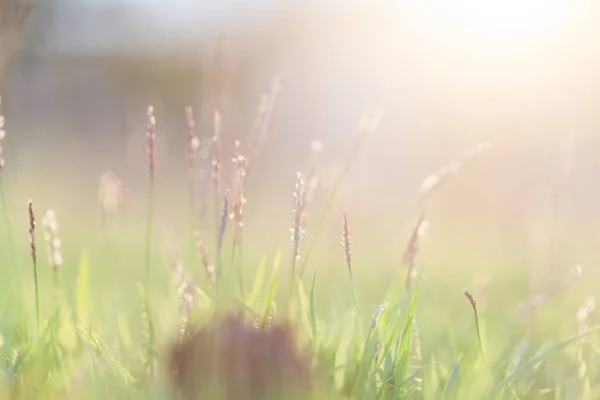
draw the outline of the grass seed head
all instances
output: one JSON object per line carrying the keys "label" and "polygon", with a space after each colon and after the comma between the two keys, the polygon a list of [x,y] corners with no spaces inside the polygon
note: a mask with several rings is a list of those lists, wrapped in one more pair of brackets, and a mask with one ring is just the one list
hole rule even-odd
{"label": "grass seed head", "polygon": [[149,171],[151,176],[153,176],[155,169],[155,153],[156,119],[154,113],[154,106],[148,106],[147,113],[147,129],[146,133],[147,139],[147,154],[149,162]]}
{"label": "grass seed head", "polygon": [[412,281],[416,278],[416,262],[419,251],[419,243],[420,239],[425,233],[428,223],[425,219],[425,213],[423,212],[420,216],[412,232],[410,239],[403,255],[402,262],[407,269],[406,286],[408,291],[412,285]]}
{"label": "grass seed head", "polygon": [[470,303],[475,311],[477,310],[476,300],[472,294],[469,291],[465,289],[463,293]]}
{"label": "grass seed head", "polygon": [[222,248],[224,236],[226,230],[229,213],[229,190],[225,190],[225,193],[223,203],[219,229],[218,236],[218,250],[219,252]]}
{"label": "grass seed head", "polygon": [[295,200],[295,207],[292,212],[294,216],[293,222],[291,230],[292,235],[291,237],[294,261],[293,260],[294,270],[297,261],[300,259],[299,245],[304,234],[302,217],[303,215],[304,205],[303,200],[304,184],[301,173],[298,171],[296,181],[295,190],[293,193]]}
{"label": "grass seed head", "polygon": [[178,293],[180,297],[180,312],[185,316],[189,315],[192,305],[196,288],[194,281],[192,279],[186,278],[181,283],[178,288]]}
{"label": "grass seed head", "polygon": [[246,168],[245,157],[240,153],[241,143],[236,139],[234,154],[232,161],[234,165],[234,173],[232,197],[232,211],[229,217],[234,220],[235,226],[235,236],[237,240],[241,240],[241,230],[243,226],[243,207],[246,201],[244,194],[244,181],[246,174]]}
{"label": "grass seed head", "polygon": [[341,243],[344,249],[346,262],[350,273],[352,273],[352,266],[351,268],[352,260],[351,243],[349,226],[347,216],[345,210],[343,213],[343,231],[341,241]]}
{"label": "grass seed head", "polygon": [[197,162],[198,154],[201,144],[199,139],[196,133],[196,125],[194,117],[193,110],[191,106],[187,106],[185,109],[187,126],[188,128],[188,167],[190,176],[193,176]]}
{"label": "grass seed head", "polygon": [[52,268],[55,284],[58,284],[60,276],[60,268],[63,262],[61,250],[61,242],[58,236],[58,226],[55,213],[53,210],[47,210],[42,219],[42,223],[44,227],[44,239],[46,242],[49,254],[49,262]]}
{"label": "grass seed head", "polygon": [[215,282],[215,267],[210,263],[207,252],[205,246],[203,242],[200,238],[200,234],[196,231],[194,235],[196,243],[197,250],[201,259],[203,265],[207,274],[208,279],[212,290],[214,290]]}
{"label": "grass seed head", "polygon": [[5,128],[4,130],[5,125],[5,121],[4,116],[3,116],[1,107],[2,103],[2,99],[0,96],[0,173],[1,173],[5,164],[5,161],[3,155],[3,141],[6,135]]}
{"label": "grass seed head", "polygon": [[30,198],[28,201],[29,227],[30,252],[34,263],[36,262],[36,250],[35,233],[36,221],[32,201]]}
{"label": "grass seed head", "polygon": [[212,179],[215,186],[217,188],[219,187],[220,179],[220,170],[221,166],[220,159],[220,147],[221,125],[221,115],[219,111],[215,110],[214,114],[213,129],[213,134],[211,147],[212,165]]}

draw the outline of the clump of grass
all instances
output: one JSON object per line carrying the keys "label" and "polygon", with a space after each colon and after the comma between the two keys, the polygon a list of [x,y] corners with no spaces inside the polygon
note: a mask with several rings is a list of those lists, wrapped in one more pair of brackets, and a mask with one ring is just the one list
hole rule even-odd
{"label": "clump of grass", "polygon": [[477,336],[479,348],[481,355],[483,355],[483,348],[480,330],[479,318],[478,313],[476,300],[472,294],[467,290],[465,289],[463,293],[471,305],[473,309],[474,313]]}

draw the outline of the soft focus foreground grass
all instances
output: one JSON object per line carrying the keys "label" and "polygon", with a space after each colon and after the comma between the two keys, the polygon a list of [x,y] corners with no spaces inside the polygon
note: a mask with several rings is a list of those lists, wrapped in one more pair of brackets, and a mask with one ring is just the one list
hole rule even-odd
{"label": "soft focus foreground grass", "polygon": [[[520,318],[514,315],[521,303],[567,273],[562,270],[553,275],[525,269],[521,264],[489,256],[505,250],[494,249],[482,228],[479,241],[461,243],[451,228],[439,229],[447,239],[423,244],[420,253],[421,278],[413,319],[411,315],[411,294],[402,290],[403,270],[400,262],[406,243],[402,241],[384,246],[382,238],[372,239],[367,246],[355,239],[377,234],[378,220],[363,221],[356,227],[349,215],[353,238],[353,267],[359,307],[360,335],[354,330],[352,292],[342,249],[337,242],[342,225],[325,228],[323,242],[313,255],[302,286],[302,296],[292,290],[289,317],[296,322],[298,340],[311,349],[323,380],[327,381],[329,372],[339,392],[353,398],[445,398],[472,399],[495,398],[592,399],[600,396],[598,336],[591,321],[584,330],[575,316],[588,295],[596,293],[594,282],[599,273],[586,268],[584,278],[541,304],[540,308]],[[23,300],[28,336],[23,337],[12,279],[11,256],[5,229],[0,229],[0,288],[2,380],[3,398],[9,398],[9,389],[19,387],[22,398],[168,398],[169,392],[162,357],[169,343],[176,339],[180,322],[177,288],[172,276],[161,228],[165,224],[157,223],[154,238],[149,298],[156,335],[158,357],[156,375],[151,379],[144,373],[145,341],[141,322],[142,304],[137,284],[144,280],[144,206],[125,212],[115,235],[102,232],[93,202],[94,184],[81,188],[77,195],[84,199],[77,207],[49,187],[30,187],[22,183],[9,192],[12,221],[16,239],[18,269],[23,286]],[[246,291],[245,301],[259,314],[272,306],[265,303],[277,251],[281,257],[273,311],[275,319],[285,317],[290,277],[291,245],[285,228],[292,216],[281,222],[273,215],[249,215],[244,242],[243,272]],[[195,304],[191,320],[205,320],[210,313],[210,289],[199,258],[190,259],[184,212],[173,210],[174,219],[162,218],[172,228],[184,268],[206,295],[204,311]],[[57,213],[64,260],[60,296],[55,292],[43,237],[42,212],[50,203]],[[35,302],[31,264],[28,252],[26,200],[30,195],[38,207],[38,249],[42,337],[35,336]],[[199,229],[214,263],[215,235],[211,210]],[[475,295],[480,318],[483,354],[479,350],[473,312],[462,292],[466,287]],[[257,301],[252,303],[249,296],[262,258],[266,260]],[[371,336],[367,335],[377,307],[393,296],[381,314]],[[223,251],[223,263],[228,266],[231,241],[228,233]],[[269,204],[273,200],[254,197],[252,202]],[[316,266],[318,270],[313,293],[311,279]],[[57,305],[60,309],[59,320],[52,321]],[[491,278],[488,285],[479,285],[487,277]],[[593,331],[580,339],[578,333]],[[374,361],[376,347],[381,357]]]}

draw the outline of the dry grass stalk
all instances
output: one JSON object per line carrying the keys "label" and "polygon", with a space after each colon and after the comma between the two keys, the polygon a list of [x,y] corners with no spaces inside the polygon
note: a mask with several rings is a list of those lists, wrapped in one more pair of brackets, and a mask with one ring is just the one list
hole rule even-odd
{"label": "dry grass stalk", "polygon": [[195,293],[196,291],[196,286],[193,279],[187,278],[181,281],[178,287],[179,301],[179,309],[181,316],[180,332],[179,333],[182,339],[186,334],[188,330],[188,324]]}
{"label": "dry grass stalk", "polygon": [[5,121],[4,116],[3,116],[1,107],[2,105],[2,99],[0,96],[0,173],[2,173],[3,168],[5,164],[5,161],[3,155],[3,141],[6,135],[6,133],[4,129],[5,125]]}
{"label": "dry grass stalk", "polygon": [[248,174],[256,159],[263,147],[272,125],[272,120],[274,113],[274,109],[282,87],[282,77],[278,76],[273,80],[270,94],[261,96],[260,104],[250,135],[250,150],[246,162],[246,170]]}
{"label": "dry grass stalk", "polygon": [[303,225],[303,219],[302,219],[304,207],[303,199],[304,187],[304,183],[302,178],[302,174],[298,171],[296,181],[295,190],[293,193],[295,200],[295,207],[292,211],[294,217],[291,230],[292,235],[291,237],[293,254],[292,267],[292,273],[295,277],[297,263],[300,258],[300,253],[299,248],[301,240],[304,234]]}
{"label": "dry grass stalk", "polygon": [[582,269],[579,265],[574,268],[570,269],[568,273],[552,282],[540,291],[523,302],[517,311],[516,315],[521,318],[525,316],[542,305],[550,299],[567,288],[582,276]]}
{"label": "dry grass stalk", "polygon": [[202,240],[201,240],[199,232],[195,231],[195,238],[197,250],[201,259],[203,265],[207,274],[211,289],[214,290],[215,284],[215,267],[210,262],[206,249]]}
{"label": "dry grass stalk", "polygon": [[218,237],[217,250],[219,254],[221,250],[223,243],[224,235],[227,227],[227,223],[229,216],[229,192],[228,188],[225,192],[222,208],[221,216],[220,221],[218,233]]}
{"label": "dry grass stalk", "polygon": [[255,158],[261,150],[262,144],[260,141],[260,135],[262,131],[262,127],[265,122],[269,101],[269,96],[264,94],[261,98],[259,107],[251,130],[250,137],[250,148],[249,155],[246,159],[246,170],[249,172],[253,164]]}
{"label": "dry grass stalk", "polygon": [[[12,228],[11,216],[9,211],[7,198],[4,186],[3,177],[3,171],[5,164],[3,142],[6,135],[5,126],[5,120],[2,111],[2,97],[0,97],[0,201],[4,217],[12,260],[16,280],[20,298],[22,290],[18,268],[16,261],[16,247],[14,241],[14,236]],[[18,307],[22,309],[22,306]]]}
{"label": "dry grass stalk", "polygon": [[470,303],[473,309],[474,313],[476,328],[478,341],[480,352],[483,356],[483,348],[481,336],[480,332],[479,315],[478,317],[477,303],[475,298],[468,290],[464,290],[463,294],[467,299]]}
{"label": "dry grass stalk", "polygon": [[28,201],[29,228],[29,233],[30,251],[32,259],[34,276],[35,293],[36,311],[36,325],[38,336],[39,334],[40,324],[39,301],[39,293],[37,271],[37,263],[36,248],[35,233],[36,221],[32,201],[30,198]]}
{"label": "dry grass stalk", "polygon": [[358,314],[358,304],[355,285],[353,273],[352,268],[352,259],[351,242],[349,225],[346,213],[344,210],[343,215],[343,228],[341,240],[341,243],[344,249],[344,253],[346,262],[348,268],[351,286],[353,298],[355,318]]}
{"label": "dry grass stalk", "polygon": [[59,285],[60,273],[60,268],[63,262],[61,250],[61,242],[58,236],[58,225],[56,221],[56,216],[54,210],[47,210],[43,216],[42,221],[44,228],[44,240],[46,241],[49,254],[49,262],[53,271],[53,278],[56,285]]}
{"label": "dry grass stalk", "polygon": [[306,188],[303,193],[304,213],[303,218],[305,219],[307,216],[308,205],[313,201],[316,190],[319,186],[319,180],[317,176],[317,161],[318,157],[323,150],[323,144],[319,141],[313,141],[311,144],[311,152],[309,157],[307,174],[306,175]]}
{"label": "dry grass stalk", "polygon": [[425,219],[425,211],[420,216],[413,230],[409,241],[402,258],[402,264],[407,267],[407,273],[405,285],[407,291],[410,291],[413,282],[416,277],[416,261],[419,250],[419,243],[420,239],[425,233],[426,228],[428,227],[428,223]]}
{"label": "dry grass stalk", "polygon": [[197,153],[197,158],[196,162],[198,167],[196,174],[197,178],[196,195],[196,206],[198,213],[202,215],[206,209],[208,191],[211,177],[211,158],[212,138],[210,137],[201,141]]}
{"label": "dry grass stalk", "polygon": [[174,236],[172,230],[168,229],[167,227],[163,227],[163,242],[166,264],[170,266],[174,282],[177,284],[181,283],[183,276],[183,265],[180,254],[179,249],[175,241]]}
{"label": "dry grass stalk", "polygon": [[267,329],[256,328],[241,315],[230,315],[215,320],[209,325],[195,331],[187,336],[170,350],[169,358],[172,383],[184,400],[201,399],[205,398],[227,400],[241,399],[252,400],[264,400],[278,398],[310,398],[312,383],[309,361],[298,352],[295,345],[293,331],[289,325],[272,326]]}
{"label": "dry grass stalk", "polygon": [[590,319],[592,313],[595,309],[595,299],[592,295],[585,299],[585,303],[582,306],[578,311],[576,317],[579,324],[579,335],[588,330]]}
{"label": "dry grass stalk", "polygon": [[212,178],[216,193],[218,193],[220,182],[220,170],[221,166],[220,159],[220,147],[221,125],[221,115],[219,111],[215,109],[214,116],[213,134],[212,138],[211,153],[212,163],[211,161],[212,169]]}
{"label": "dry grass stalk", "polygon": [[192,179],[195,175],[195,171],[197,162],[198,154],[201,144],[199,139],[196,133],[196,125],[194,117],[193,110],[191,106],[187,106],[185,109],[187,126],[188,128],[187,146],[188,150],[188,172]]}
{"label": "dry grass stalk", "polygon": [[240,152],[241,147],[240,142],[236,140],[234,154],[232,161],[234,165],[234,171],[232,196],[232,212],[229,217],[234,220],[235,228],[235,238],[239,247],[241,240],[241,232],[243,225],[243,207],[246,201],[244,194],[244,181],[246,174],[246,169],[245,157]]}
{"label": "dry grass stalk", "polygon": [[344,248],[345,258],[350,274],[352,274],[352,260],[351,243],[349,226],[347,216],[345,210],[343,213],[343,231],[341,239],[341,244]]}
{"label": "dry grass stalk", "polygon": [[422,203],[426,201],[434,191],[438,190],[441,186],[460,171],[465,163],[481,153],[491,149],[491,144],[488,142],[483,142],[468,150],[457,159],[444,166],[434,174],[431,174],[425,178],[421,185],[419,203]]}
{"label": "dry grass stalk", "polygon": [[29,227],[30,254],[34,263],[37,263],[36,250],[35,231],[36,223],[35,214],[31,198],[28,202]]}
{"label": "dry grass stalk", "polygon": [[109,171],[108,171],[101,174],[98,191],[98,200],[101,208],[102,224],[106,227],[109,217],[112,222],[112,231],[116,230],[117,226],[117,214],[120,207],[123,203],[124,197],[124,184],[116,175]]}
{"label": "dry grass stalk", "polygon": [[304,273],[313,250],[326,217],[332,207],[338,191],[351,165],[361,148],[366,137],[378,128],[383,115],[381,104],[383,100],[383,95],[378,100],[361,118],[359,122],[358,131],[350,152],[345,160],[341,170],[334,179],[328,196],[322,209],[317,218],[314,232],[308,245],[306,253],[299,271],[299,276],[302,277]]}
{"label": "dry grass stalk", "polygon": [[155,171],[155,152],[156,130],[156,119],[154,113],[154,106],[149,106],[147,110],[147,129],[146,133],[147,141],[147,154],[149,162],[149,171],[151,176],[153,176]]}

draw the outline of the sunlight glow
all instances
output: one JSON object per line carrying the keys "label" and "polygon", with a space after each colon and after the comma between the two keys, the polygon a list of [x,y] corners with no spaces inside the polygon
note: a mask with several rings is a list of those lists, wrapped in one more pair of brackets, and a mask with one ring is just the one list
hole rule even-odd
{"label": "sunlight glow", "polygon": [[505,49],[527,45],[542,45],[546,42],[562,35],[572,26],[572,18],[577,10],[578,1],[560,0],[461,0],[446,1],[424,0],[415,2],[417,14],[436,29],[440,29],[445,33],[463,41],[497,49]]}

